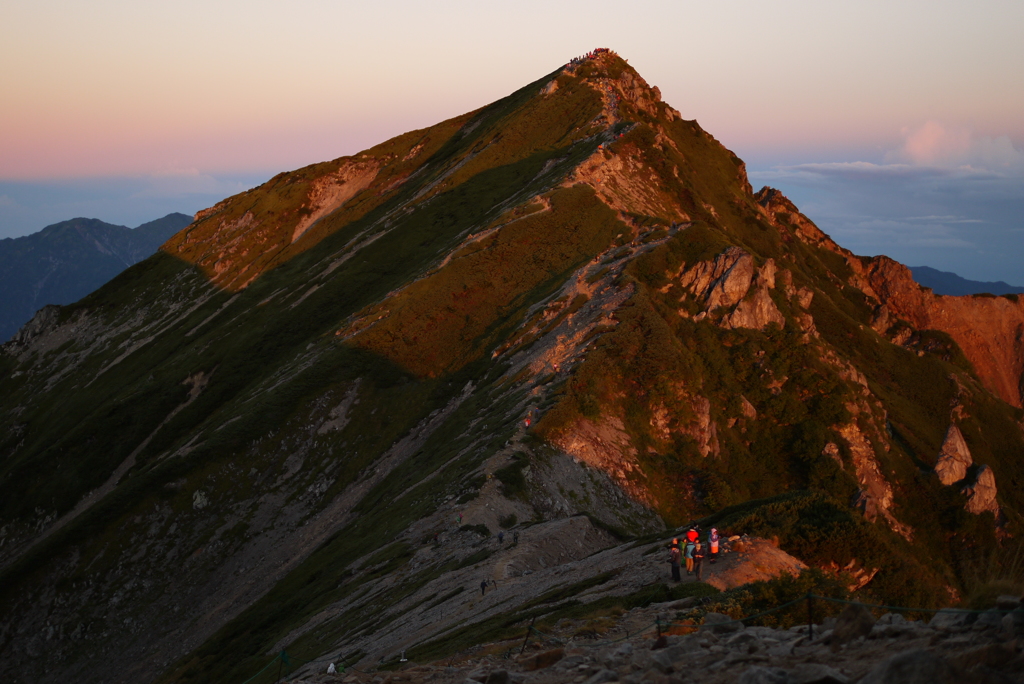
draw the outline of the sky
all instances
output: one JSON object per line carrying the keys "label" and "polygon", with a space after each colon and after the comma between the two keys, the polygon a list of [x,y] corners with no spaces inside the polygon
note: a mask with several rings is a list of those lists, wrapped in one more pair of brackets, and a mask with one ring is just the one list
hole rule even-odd
{"label": "sky", "polygon": [[81,215],[132,226],[177,210],[190,214],[285,170],[357,152],[403,132],[426,126],[487,104],[558,68],[571,57],[598,46],[613,48],[663,93],[664,99],[747,161],[752,183],[777,186],[840,244],[866,256],[884,253],[912,266],[927,265],[974,279],[1024,284],[1024,125],[1024,2],[832,2],[658,1],[519,2],[294,0],[290,2],[187,0],[177,2],[6,0],[0,5],[0,238],[32,233],[51,223]]}

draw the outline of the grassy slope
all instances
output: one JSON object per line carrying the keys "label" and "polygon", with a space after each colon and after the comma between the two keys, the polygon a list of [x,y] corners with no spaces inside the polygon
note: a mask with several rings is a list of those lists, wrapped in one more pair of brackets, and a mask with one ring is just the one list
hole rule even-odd
{"label": "grassy slope", "polygon": [[[285,296],[260,306],[270,295],[323,268],[317,265],[438,174],[423,173],[420,184],[407,183],[401,196],[336,229],[315,246],[269,271],[229,305],[229,293],[213,292],[208,302],[94,380],[112,354],[91,357],[25,414],[26,440],[0,473],[5,490],[17,486],[23,495],[4,498],[4,517],[13,520],[39,507],[63,511],[84,492],[94,487],[186,397],[185,376],[200,370],[213,374],[208,389],[155,434],[118,491],[4,573],[2,600],[9,603],[38,590],[31,584],[51,567],[80,553],[85,560],[65,580],[71,584],[118,570],[118,559],[129,552],[141,518],[160,505],[169,505],[185,518],[192,517],[190,491],[211,485],[223,514],[237,501],[259,495],[261,487],[230,477],[231,471],[252,466],[272,476],[283,469],[281,460],[322,396],[341,393],[359,379],[360,402],[349,430],[320,439],[321,465],[335,465],[339,448],[346,456],[331,491],[338,492],[385,449],[431,411],[441,407],[472,377],[478,384],[488,341],[475,339],[543,295],[578,265],[606,247],[608,237],[620,230],[610,213],[583,189],[555,193],[551,222],[536,215],[500,233],[453,268],[407,290],[403,297],[432,300],[431,289],[460,288],[467,283],[487,290],[488,308],[481,308],[460,352],[458,368],[448,368],[443,380],[419,379],[408,362],[404,368],[382,357],[371,336],[360,346],[334,343],[331,333],[351,315],[423,273],[470,232],[488,226],[508,200],[520,201],[542,190],[595,148],[597,142],[563,133],[524,141],[527,130],[504,148],[491,137],[533,105],[536,84],[480,112],[473,133],[443,145],[427,164],[428,170],[448,167],[485,140],[491,163],[394,220],[389,231],[359,253],[359,258],[318,281],[322,288],[293,309]],[[416,457],[416,468],[398,471],[370,493],[361,506],[362,518],[319,551],[252,613],[259,616],[255,628],[245,615],[212,643],[227,654],[252,649],[252,630],[270,639],[335,595],[318,570],[367,552],[433,508],[447,490],[463,481],[485,451],[458,456],[469,440],[468,421],[482,411],[499,411],[504,404],[484,386],[481,399],[471,399]],[[162,253],[132,270],[64,314],[69,321],[81,310],[113,320],[128,318],[133,305],[146,301],[151,319],[161,316],[157,306],[212,293],[193,268]],[[597,103],[589,89],[565,89],[564,112],[546,102],[544,115],[567,122],[567,114],[592,119]],[[415,504],[398,512],[388,505],[397,492],[412,487]],[[501,267],[511,269],[501,287],[485,286],[480,277]],[[418,479],[447,463],[452,472],[418,491]],[[197,445],[188,455],[169,460],[155,458],[191,440]],[[36,387],[25,381],[9,398],[12,403],[29,399]],[[195,335],[186,334],[223,306],[227,308]],[[267,392],[281,368],[291,368],[284,383]],[[561,231],[565,240],[548,250],[549,231]],[[485,437],[480,448],[505,441],[501,432]],[[222,663],[230,670],[246,665],[229,658]],[[238,644],[230,635],[240,629],[245,636]],[[43,477],[39,462],[53,469]],[[511,270],[520,261],[533,267]],[[282,605],[267,615],[265,605]],[[274,183],[263,190],[273,196]]]}

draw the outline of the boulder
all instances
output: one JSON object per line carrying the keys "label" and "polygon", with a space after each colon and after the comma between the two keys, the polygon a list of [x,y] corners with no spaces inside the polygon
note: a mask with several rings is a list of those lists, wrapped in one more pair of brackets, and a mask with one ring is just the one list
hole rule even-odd
{"label": "boulder", "polygon": [[997,492],[994,473],[988,465],[982,465],[977,472],[974,482],[964,487],[963,492],[969,498],[965,507],[969,513],[978,514],[988,511],[998,516],[999,512],[999,507],[996,500]]}
{"label": "boulder", "polygon": [[843,467],[843,463],[838,445],[834,442],[828,442],[822,450],[821,455],[830,458],[841,468]]}
{"label": "boulder", "polygon": [[587,659],[584,655],[576,653],[578,654],[570,655],[565,657],[556,664],[556,669],[561,670],[573,669],[587,661]]}
{"label": "boulder", "polygon": [[973,462],[970,452],[960,430],[954,425],[950,425],[948,429],[934,468],[934,469],[943,485],[950,485],[965,478],[969,467]]}
{"label": "boulder", "polygon": [[798,665],[789,672],[788,680],[788,684],[848,684],[849,678],[840,672],[823,664],[817,663],[804,663]]}
{"label": "boulder", "polygon": [[997,629],[1001,627],[1004,612],[996,608],[992,608],[981,613],[974,622],[972,626],[974,630],[991,629]]}
{"label": "boulder", "polygon": [[785,323],[785,319],[773,301],[767,288],[762,286],[757,288],[752,296],[741,301],[734,311],[722,320],[722,326],[730,329],[745,328],[763,330],[770,324],[774,323],[782,327]]}
{"label": "boulder", "polygon": [[876,624],[885,625],[905,624],[907,622],[904,616],[899,613],[887,613],[879,617]]}
{"label": "boulder", "polygon": [[564,656],[564,650],[559,648],[532,655],[521,661],[525,671],[532,671],[549,667],[561,660]]}
{"label": "boulder", "polygon": [[852,604],[847,606],[837,618],[832,635],[832,642],[833,648],[861,637],[865,637],[870,634],[875,623],[875,619],[867,609],[863,606]]}
{"label": "boulder", "polygon": [[741,395],[740,398],[742,415],[747,418],[752,420],[757,418],[757,413],[756,409],[747,398]]}
{"label": "boulder", "polygon": [[592,675],[589,679],[585,680],[585,684],[604,684],[607,682],[619,681],[619,677],[618,673],[612,670],[607,669],[603,669]]}
{"label": "boulder", "polygon": [[963,652],[951,659],[953,664],[964,670],[972,670],[979,666],[999,669],[1007,665],[1016,655],[1016,644],[1012,643],[999,643],[985,644]]}
{"label": "boulder", "polygon": [[752,666],[743,672],[737,680],[737,684],[788,684],[788,676],[785,670],[778,668],[769,668],[758,666]]}
{"label": "boulder", "polygon": [[699,602],[700,598],[695,596],[691,596],[675,601],[659,605],[663,606],[669,610],[683,610],[691,607],[695,605]]}
{"label": "boulder", "polygon": [[858,684],[959,684],[960,680],[951,665],[940,657],[926,650],[915,650],[899,654],[880,664],[870,671]]}
{"label": "boulder", "polygon": [[726,640],[724,645],[729,648],[733,649],[745,654],[751,654],[756,652],[765,648],[760,638],[753,633],[748,631],[743,631]]}
{"label": "boulder", "polygon": [[930,621],[928,625],[936,629],[949,630],[953,630],[962,628],[970,623],[973,619],[974,615],[966,611],[951,609],[943,609],[936,613]]}
{"label": "boulder", "polygon": [[716,613],[709,613],[704,617],[704,621],[699,630],[700,633],[709,632],[723,634],[740,631],[745,627],[741,622],[735,621],[727,615]]}
{"label": "boulder", "polygon": [[705,300],[706,310],[710,311],[719,306],[731,307],[740,302],[749,289],[755,272],[753,257],[740,247],[729,247],[710,261],[699,262],[680,276],[680,285],[689,289],[699,298]]}
{"label": "boulder", "polygon": [[1012,611],[1021,606],[1021,601],[1019,596],[1013,595],[999,595],[996,600],[996,608],[1006,611]]}
{"label": "boulder", "polygon": [[491,672],[485,681],[485,684],[509,684],[509,673],[505,670],[496,670]]}
{"label": "boulder", "polygon": [[613,669],[620,667],[630,662],[633,652],[633,645],[626,641],[610,652],[606,651],[600,658],[600,662],[606,667]]}
{"label": "boulder", "polygon": [[671,673],[675,670],[673,666],[677,659],[670,649],[663,649],[656,652],[651,659],[651,666],[655,669],[665,674]]}
{"label": "boulder", "polygon": [[1024,608],[1018,608],[1013,611],[1004,617],[1009,618],[1009,622],[1012,627],[1013,633],[1019,636],[1024,635]]}

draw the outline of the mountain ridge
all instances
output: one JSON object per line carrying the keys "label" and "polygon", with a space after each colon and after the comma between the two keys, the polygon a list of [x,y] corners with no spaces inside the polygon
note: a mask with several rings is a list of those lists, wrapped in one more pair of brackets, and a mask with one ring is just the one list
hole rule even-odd
{"label": "mountain ridge", "polygon": [[133,229],[106,223],[96,219],[77,218],[51,225],[29,236],[0,240],[0,286],[6,295],[0,307],[0,339],[7,340],[45,304],[69,305],[94,290],[124,269],[151,255],[167,239],[190,222],[191,218],[183,214],[173,213],[159,219],[145,223]]}
{"label": "mountain ridge", "polygon": [[966,279],[953,272],[942,271],[925,266],[909,266],[916,281],[939,295],[966,296],[980,294],[1002,295],[1009,294],[1024,294],[1024,287],[1011,285],[1002,281],[989,282]]}
{"label": "mountain ridge", "polygon": [[[54,310],[0,355],[5,460],[0,467],[0,600],[10,618],[0,624],[0,667],[44,680],[73,675],[87,680],[210,681],[251,677],[266,665],[266,654],[343,652],[364,669],[402,649],[439,658],[491,630],[510,629],[561,604],[521,598],[532,591],[634,593],[642,573],[614,580],[577,563],[575,584],[559,577],[574,539],[555,532],[566,519],[587,519],[587,539],[658,539],[690,520],[721,521],[736,531],[774,531],[786,553],[837,576],[856,567],[860,592],[920,608],[955,602],[970,590],[968,556],[997,550],[997,535],[1019,535],[1024,412],[996,395],[954,334],[917,326],[905,317],[935,301],[887,262],[858,257],[838,246],[776,190],[753,193],[740,160],[694,122],[684,120],[616,54],[600,51],[479,110],[345,158],[286,173],[201,213],[156,254],[72,306]],[[945,485],[931,472],[953,426],[970,452],[962,480]],[[552,541],[533,550],[486,547],[478,533],[501,527]],[[517,589],[504,598],[470,598],[481,573]],[[553,567],[536,586],[529,579],[542,562]],[[978,486],[983,465],[1000,489]],[[1012,378],[1013,367],[992,366],[993,377]],[[373,644],[392,631],[383,654]],[[115,653],[131,670],[108,664]]]}

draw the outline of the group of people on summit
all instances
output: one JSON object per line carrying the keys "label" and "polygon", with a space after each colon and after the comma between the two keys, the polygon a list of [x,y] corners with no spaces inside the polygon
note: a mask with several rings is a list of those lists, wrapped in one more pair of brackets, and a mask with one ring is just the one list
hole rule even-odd
{"label": "group of people on summit", "polygon": [[712,527],[707,536],[707,546],[701,543],[699,526],[692,526],[686,533],[682,544],[679,538],[674,538],[669,546],[672,579],[677,582],[681,581],[680,561],[684,559],[688,576],[695,574],[697,581],[701,581],[703,576],[703,565],[706,557],[712,565],[717,561],[720,538],[717,528]]}
{"label": "group of people on summit", "polygon": [[608,48],[597,48],[594,50],[589,52],[584,55],[571,59],[568,65],[574,66],[578,65],[589,59],[593,59],[602,54],[613,52]]}

